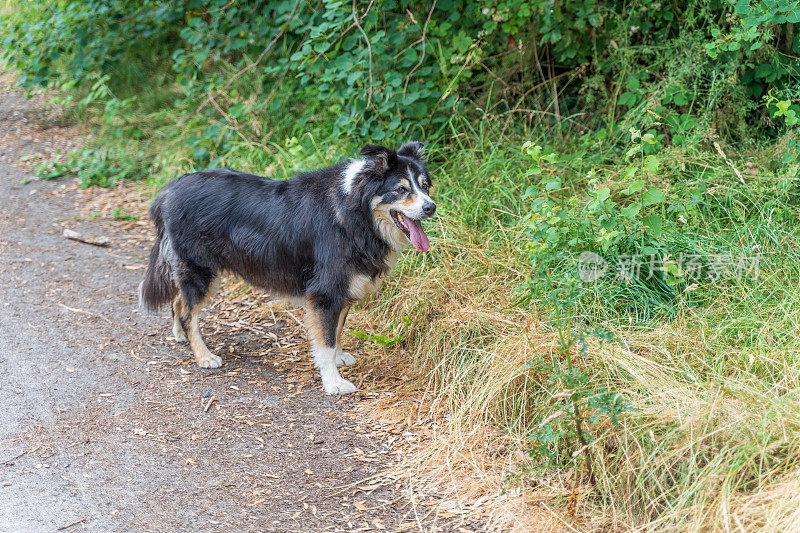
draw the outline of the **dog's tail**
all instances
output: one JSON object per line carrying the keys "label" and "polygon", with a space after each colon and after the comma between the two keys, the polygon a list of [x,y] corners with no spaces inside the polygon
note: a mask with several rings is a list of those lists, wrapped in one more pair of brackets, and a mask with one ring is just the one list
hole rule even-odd
{"label": "dog's tail", "polygon": [[161,306],[172,301],[177,292],[177,288],[174,283],[170,264],[163,255],[171,252],[171,245],[168,238],[164,233],[164,226],[161,214],[162,198],[157,198],[150,210],[150,216],[157,228],[157,237],[150,254],[149,262],[144,279],[140,284],[138,289],[139,301],[139,306],[142,311],[151,312],[158,310]]}

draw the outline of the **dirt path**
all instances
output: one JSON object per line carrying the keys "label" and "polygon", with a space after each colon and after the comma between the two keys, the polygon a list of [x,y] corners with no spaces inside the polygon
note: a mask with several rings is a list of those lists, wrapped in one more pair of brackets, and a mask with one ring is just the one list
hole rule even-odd
{"label": "dirt path", "polygon": [[[414,513],[408,509],[399,487],[374,487],[369,479],[387,462],[389,450],[352,414],[358,396],[339,398],[325,395],[316,381],[290,380],[275,359],[291,365],[306,356],[302,349],[287,354],[274,342],[272,358],[247,356],[263,352],[266,337],[240,328],[209,336],[210,348],[229,353],[226,366],[217,370],[199,370],[192,362],[187,349],[168,340],[169,320],[138,314],[135,296],[147,247],[124,230],[124,222],[79,220],[78,194],[70,180],[40,181],[8,164],[0,162],[0,531],[177,531],[291,531],[417,529]],[[32,109],[17,93],[0,92],[0,135],[13,135],[14,122]],[[106,249],[68,240],[61,235],[65,226],[89,235],[108,234],[113,244]],[[36,148],[35,138],[16,147],[0,147],[0,161],[14,159]],[[296,333],[278,322],[270,333],[281,339]]]}

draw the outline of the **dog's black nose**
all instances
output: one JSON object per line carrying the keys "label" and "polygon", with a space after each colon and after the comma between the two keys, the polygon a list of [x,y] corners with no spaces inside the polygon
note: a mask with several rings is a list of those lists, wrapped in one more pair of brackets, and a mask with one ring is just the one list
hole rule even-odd
{"label": "dog's black nose", "polygon": [[434,214],[436,210],[436,205],[432,202],[428,202],[423,205],[422,209],[426,216],[430,216]]}

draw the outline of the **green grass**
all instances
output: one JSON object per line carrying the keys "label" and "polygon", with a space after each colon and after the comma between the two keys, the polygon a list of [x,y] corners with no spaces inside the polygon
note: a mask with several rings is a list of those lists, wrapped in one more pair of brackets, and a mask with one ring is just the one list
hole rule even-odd
{"label": "green grass", "polygon": [[[652,293],[638,286],[609,282],[589,287],[575,312],[577,319],[612,330],[619,340],[601,347],[594,342],[578,363],[593,385],[617,392],[632,406],[615,426],[605,417],[585,423],[600,495],[587,496],[579,522],[585,526],[680,530],[733,529],[790,530],[797,505],[800,441],[800,373],[798,369],[800,306],[797,206],[781,189],[785,184],[764,175],[745,184],[735,183],[731,170],[711,154],[701,152],[704,170],[694,178],[714,176],[714,183],[726,185],[718,194],[704,196],[690,220],[671,231],[666,245],[734,256],[761,254],[758,277],[700,281],[667,312],[639,313]],[[436,166],[437,198],[444,198],[432,253],[424,258],[407,254],[400,265],[400,276],[370,309],[356,316],[376,328],[399,312],[415,319],[403,347],[410,355],[407,373],[420,375],[418,384],[433,394],[433,405],[446,406],[452,439],[442,446],[455,447],[476,424],[489,423],[523,452],[531,447],[530,433],[556,410],[553,398],[566,388],[553,374],[532,370],[525,364],[541,358],[559,365],[555,326],[550,319],[553,303],[544,292],[535,292],[528,306],[516,305],[514,295],[532,270],[524,249],[526,204],[519,197],[526,184],[514,175],[524,165],[514,148],[504,148],[497,139],[467,136],[459,146],[441,150],[442,165]],[[556,467],[530,460],[531,472],[583,472],[582,460],[566,460]],[[767,146],[741,155],[755,160],[771,157]],[[554,446],[573,450],[575,445],[567,436]],[[492,176],[496,174],[505,194],[494,194]],[[635,308],[612,304],[624,299],[637,302]],[[565,258],[560,268],[575,267]]]}

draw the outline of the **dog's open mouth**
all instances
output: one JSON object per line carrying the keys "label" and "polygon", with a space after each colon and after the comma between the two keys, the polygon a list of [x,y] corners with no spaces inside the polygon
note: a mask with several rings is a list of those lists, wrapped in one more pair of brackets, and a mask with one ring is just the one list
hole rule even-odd
{"label": "dog's open mouth", "polygon": [[430,246],[429,240],[422,228],[420,220],[410,218],[395,210],[391,210],[390,214],[396,226],[407,236],[411,243],[418,251],[423,252],[427,251]]}

